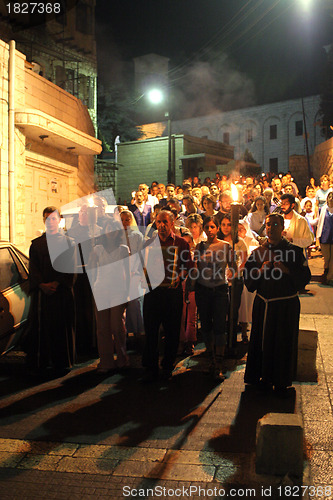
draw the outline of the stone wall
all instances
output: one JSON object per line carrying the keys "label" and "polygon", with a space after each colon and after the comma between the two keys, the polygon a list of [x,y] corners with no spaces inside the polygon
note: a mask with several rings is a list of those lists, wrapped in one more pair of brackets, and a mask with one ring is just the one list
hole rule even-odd
{"label": "stone wall", "polygon": [[[153,180],[166,184],[167,182],[168,160],[168,137],[157,138],[118,144],[118,158],[117,165],[118,169],[116,177],[117,192],[116,196],[121,198],[122,202],[131,200],[131,192],[137,189],[139,183],[143,182],[150,185]],[[179,167],[179,159],[184,153],[182,136],[175,136],[174,139],[176,183],[178,184],[182,182],[182,171]]]}
{"label": "stone wall", "polygon": [[[25,129],[16,122],[15,133],[15,242],[21,249],[26,249],[31,236],[35,232],[31,228],[41,217],[42,204],[63,204],[94,191],[94,154],[100,151],[92,152],[91,148],[85,151],[85,155],[76,153],[78,137],[83,132],[87,141],[92,143],[97,150],[99,141],[94,140],[94,128],[87,109],[78,99],[27,68],[24,54],[15,51],[15,120],[19,111],[29,117],[29,128]],[[8,72],[9,46],[0,39],[0,76],[2,81],[0,98],[0,112],[1,118],[0,131],[1,139],[0,160],[0,239],[9,240],[9,221],[8,204],[9,196],[8,173],[8,93],[9,76]],[[40,137],[48,131],[38,131],[38,125],[35,121],[36,111],[44,113],[50,124],[53,118],[59,120],[64,124],[60,128],[60,133],[68,133],[66,126],[72,126],[71,132],[75,142],[72,149],[61,134],[56,142],[44,140]],[[51,189],[55,182],[59,189]]]}
{"label": "stone wall", "polygon": [[[9,199],[8,183],[9,175],[8,129],[8,101],[9,97],[8,86],[8,70],[9,46],[0,39],[0,57],[1,97],[0,105],[1,123],[0,127],[1,143],[0,185],[0,204],[1,208],[0,219],[0,239],[9,240],[9,211],[8,207]],[[24,182],[25,150],[25,138],[21,131],[16,129],[15,134],[15,202],[16,207],[15,212],[16,234],[19,242],[23,241],[25,230]],[[16,80],[15,97],[17,106],[22,106],[25,101],[25,58],[23,54],[17,53],[16,57],[15,72]]]}
{"label": "stone wall", "polygon": [[30,70],[26,70],[24,78],[25,94],[25,107],[30,108],[37,109],[54,117],[90,135],[95,136],[94,128],[87,109],[80,100],[75,97],[61,88]]}
{"label": "stone wall", "polygon": [[331,138],[316,147],[313,161],[314,165],[314,175],[318,183],[319,182],[320,176],[324,174],[333,175],[333,138]]}

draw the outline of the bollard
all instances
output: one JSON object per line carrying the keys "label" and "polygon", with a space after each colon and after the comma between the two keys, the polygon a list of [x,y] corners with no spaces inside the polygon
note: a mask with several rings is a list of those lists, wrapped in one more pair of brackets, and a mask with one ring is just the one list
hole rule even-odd
{"label": "bollard", "polygon": [[295,414],[279,413],[268,413],[257,422],[256,445],[256,473],[260,474],[279,475],[283,476],[286,474],[297,476],[302,476],[303,468],[303,427],[301,417]]}

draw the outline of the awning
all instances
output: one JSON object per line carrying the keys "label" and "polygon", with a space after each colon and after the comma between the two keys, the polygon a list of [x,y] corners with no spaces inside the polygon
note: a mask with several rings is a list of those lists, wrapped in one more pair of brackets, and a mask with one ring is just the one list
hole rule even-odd
{"label": "awning", "polygon": [[47,145],[77,155],[96,155],[100,153],[102,149],[101,141],[47,114],[35,109],[15,110],[15,125],[20,128],[27,137],[37,142],[43,142]]}

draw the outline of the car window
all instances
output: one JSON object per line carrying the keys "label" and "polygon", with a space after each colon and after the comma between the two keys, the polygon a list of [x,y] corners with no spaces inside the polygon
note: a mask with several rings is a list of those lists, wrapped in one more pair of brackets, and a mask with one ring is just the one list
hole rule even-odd
{"label": "car window", "polygon": [[23,280],[28,279],[28,274],[17,255],[18,254],[20,258],[21,258],[27,269],[29,269],[29,259],[16,249],[15,250],[11,249],[10,248],[10,252],[12,256],[20,274]]}
{"label": "car window", "polygon": [[29,269],[29,258],[27,256],[17,249],[15,249],[15,251],[19,257],[21,261],[22,261],[26,268],[27,269]]}
{"label": "car window", "polygon": [[0,291],[4,290],[17,284],[22,282],[21,276],[19,272],[11,254],[8,248],[0,248]]}

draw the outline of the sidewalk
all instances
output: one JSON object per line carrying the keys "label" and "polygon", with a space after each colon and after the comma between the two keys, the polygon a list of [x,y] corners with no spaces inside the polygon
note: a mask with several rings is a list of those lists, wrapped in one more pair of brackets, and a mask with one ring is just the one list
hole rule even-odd
{"label": "sidewalk", "polygon": [[[199,349],[193,357],[182,360],[169,384],[144,386],[137,380],[140,372],[138,355],[132,354],[133,367],[127,374],[117,375],[102,379],[94,374],[92,363],[82,364],[67,377],[32,386],[22,375],[10,380],[0,372],[0,386],[4,395],[0,402],[0,499],[48,498],[65,499],[144,497],[159,496],[163,498],[208,498],[242,497],[264,498],[262,487],[270,498],[297,498],[296,489],[288,491],[289,479],[254,474],[256,421],[268,412],[296,412],[302,415],[304,425],[305,461],[303,480],[303,498],[333,498],[333,350],[332,315],[306,314],[306,319],[314,322],[319,335],[319,344],[317,360],[318,383],[310,384],[296,383],[289,399],[278,399],[275,395],[246,390],[243,381],[245,361],[229,362],[228,378],[223,384],[215,385],[203,371],[205,360]],[[317,282],[308,286],[315,294],[300,298],[307,310],[317,311],[331,290],[322,290]],[[268,490],[273,485],[281,489]]]}

